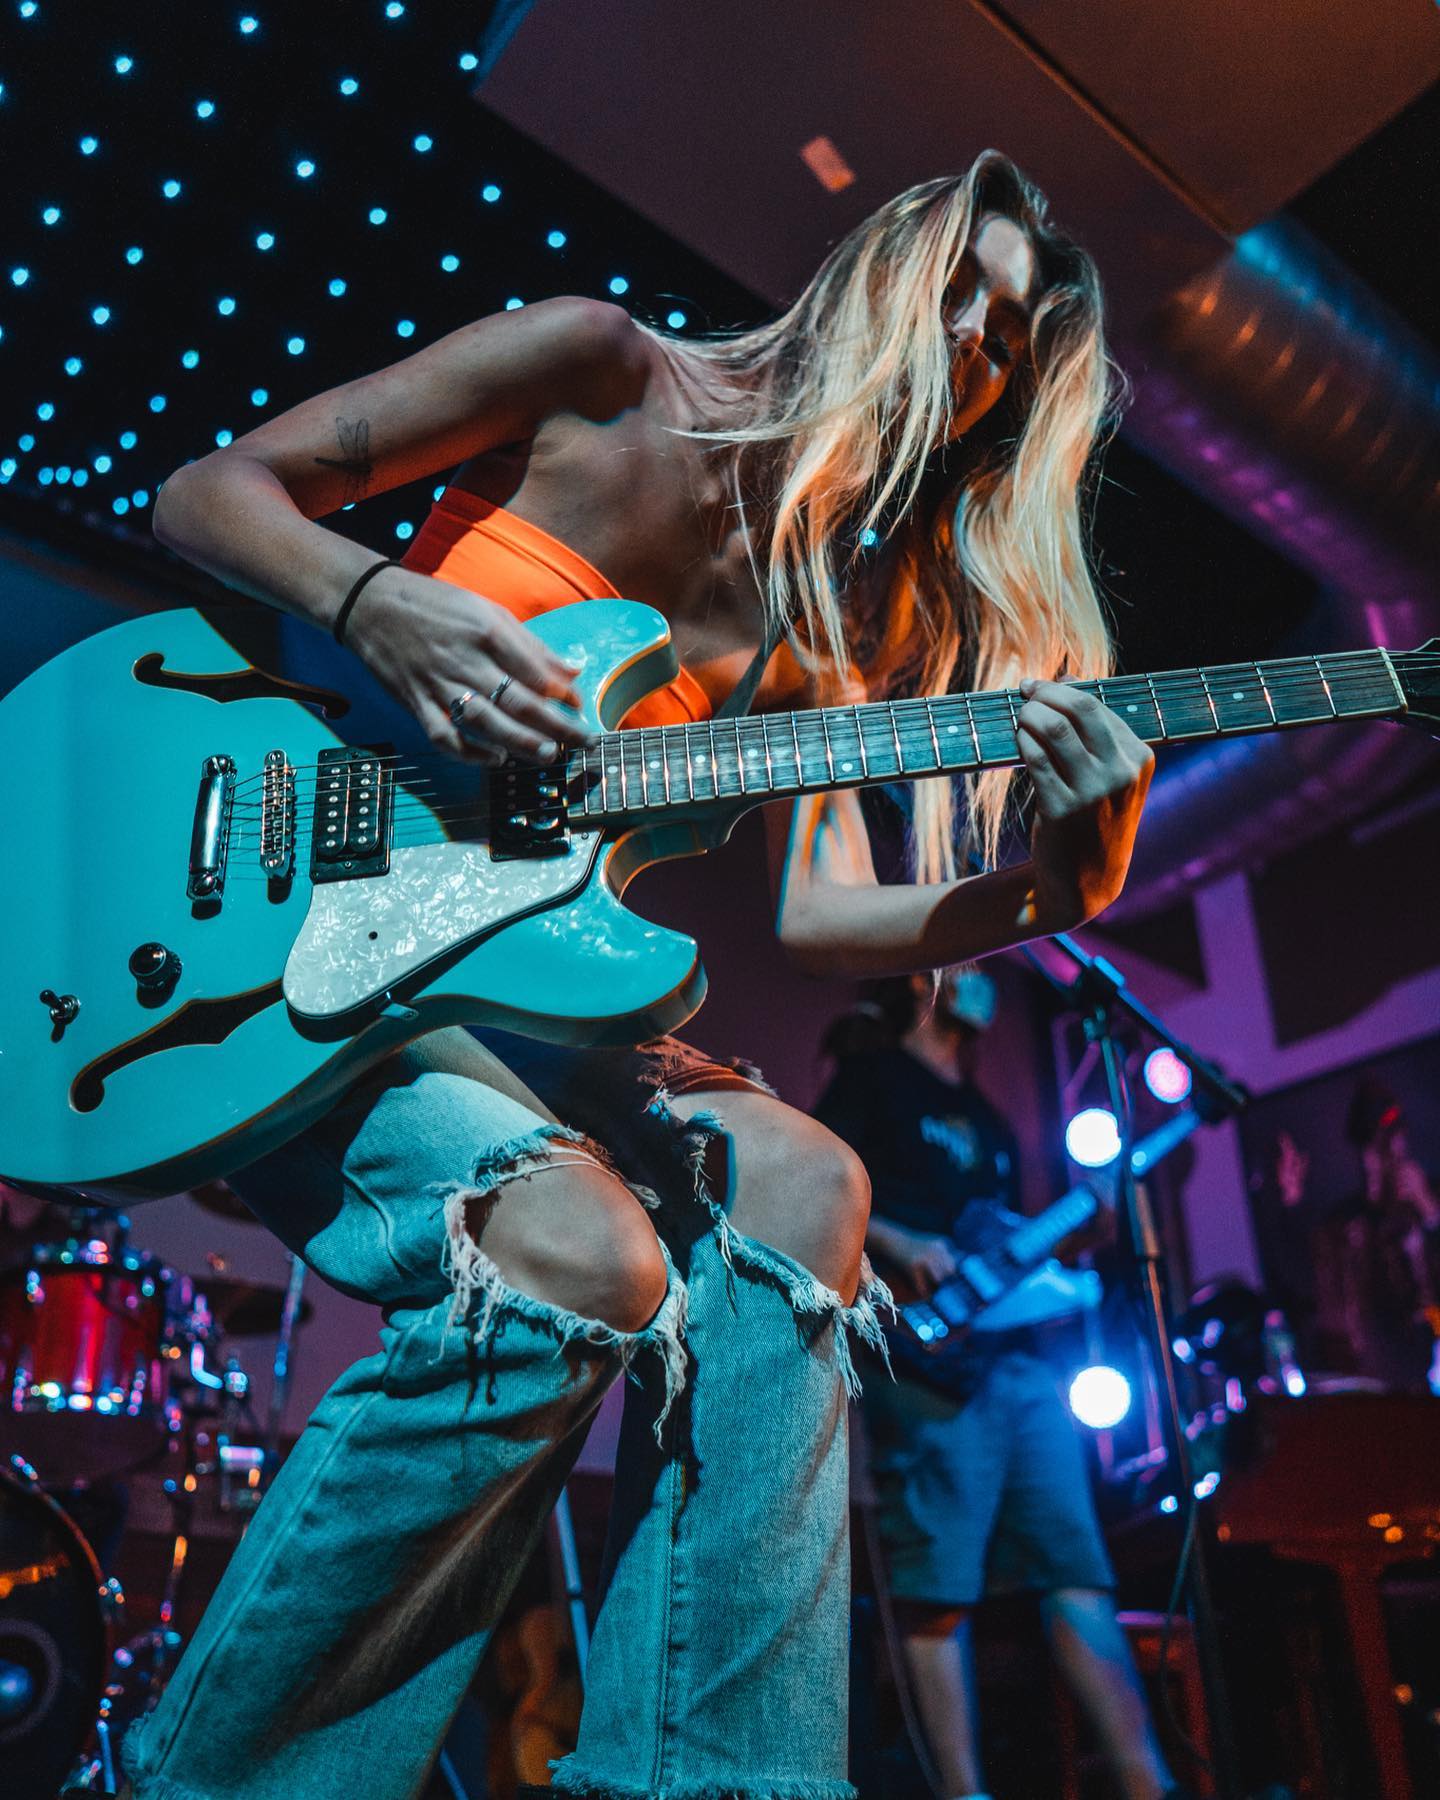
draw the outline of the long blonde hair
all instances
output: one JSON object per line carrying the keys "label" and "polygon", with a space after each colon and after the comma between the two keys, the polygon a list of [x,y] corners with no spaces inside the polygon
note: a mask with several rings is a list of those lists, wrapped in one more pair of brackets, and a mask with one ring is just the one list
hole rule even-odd
{"label": "long blonde hair", "polygon": [[[1008,158],[986,150],[964,175],[927,181],[900,194],[847,235],[784,315],[753,330],[699,340],[654,333],[673,363],[713,400],[722,425],[690,432],[729,457],[733,489],[771,625],[822,669],[822,687],[834,693],[857,661],[875,691],[930,695],[1013,685],[1021,676],[1094,676],[1109,669],[1111,643],[1085,555],[1081,488],[1111,397],[1111,367],[1104,346],[1098,276],[1090,257],[1050,225],[1046,199]],[[1027,234],[1038,268],[1030,340],[992,412],[945,451],[954,406],[953,353],[943,322],[944,295],[973,231],[991,214],[1009,218]],[[949,781],[917,783],[912,829],[916,874],[920,880],[948,879],[956,870],[955,794]],[[970,829],[989,860],[995,856],[1005,816],[1010,771],[990,771],[968,782]],[[893,552],[895,574],[878,616],[861,617],[841,603],[863,574],[877,539]]]}

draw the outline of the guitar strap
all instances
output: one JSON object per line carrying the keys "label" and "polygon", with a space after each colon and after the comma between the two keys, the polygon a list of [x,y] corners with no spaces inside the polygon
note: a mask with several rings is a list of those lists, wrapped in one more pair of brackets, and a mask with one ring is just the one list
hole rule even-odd
{"label": "guitar strap", "polygon": [[767,616],[763,641],[735,687],[713,716],[717,718],[741,717],[749,713],[766,669],[778,645],[781,633]]}

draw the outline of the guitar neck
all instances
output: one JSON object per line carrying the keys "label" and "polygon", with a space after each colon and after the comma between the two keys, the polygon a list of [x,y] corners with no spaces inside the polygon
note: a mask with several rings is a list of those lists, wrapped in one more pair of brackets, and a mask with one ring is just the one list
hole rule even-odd
{"label": "guitar neck", "polygon": [[[602,820],[721,802],[730,810],[774,798],[940,775],[964,775],[1020,763],[1015,724],[1025,697],[1007,689],[612,732],[571,757],[567,773],[581,785],[570,814]],[[1349,720],[1402,716],[1408,703],[1387,652],[1377,649],[1098,679],[1075,684],[1110,706],[1145,741],[1157,745]]]}
{"label": "guitar neck", "polygon": [[1016,1263],[1027,1264],[1043,1260],[1056,1245],[1091,1218],[1098,1208],[1098,1200],[1090,1190],[1078,1186],[1013,1233],[1006,1245],[1007,1253]]}

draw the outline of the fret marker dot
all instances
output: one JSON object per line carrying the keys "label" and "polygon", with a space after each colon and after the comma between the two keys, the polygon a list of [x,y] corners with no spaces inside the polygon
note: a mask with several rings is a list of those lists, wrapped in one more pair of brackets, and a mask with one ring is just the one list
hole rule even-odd
{"label": "fret marker dot", "polygon": [[652,770],[658,770],[661,766],[659,759],[651,759],[648,765]]}
{"label": "fret marker dot", "polygon": [[707,759],[705,752],[697,752],[694,759],[697,765],[704,765]]}
{"label": "fret marker dot", "polygon": [[959,729],[958,725],[952,724],[946,727],[947,735],[953,735],[957,733]]}
{"label": "fret marker dot", "polygon": [[1243,691],[1234,691],[1231,698],[1237,701],[1243,700],[1244,696]]}
{"label": "fret marker dot", "polygon": [[612,775],[618,773],[619,769],[618,765],[608,765],[607,772]]}
{"label": "fret marker dot", "polygon": [[854,765],[850,762],[843,762],[840,766],[842,772],[847,773],[847,774],[852,771]]}
{"label": "fret marker dot", "polygon": [[1134,704],[1129,704],[1126,709],[1128,713],[1135,713],[1138,711],[1138,707]]}

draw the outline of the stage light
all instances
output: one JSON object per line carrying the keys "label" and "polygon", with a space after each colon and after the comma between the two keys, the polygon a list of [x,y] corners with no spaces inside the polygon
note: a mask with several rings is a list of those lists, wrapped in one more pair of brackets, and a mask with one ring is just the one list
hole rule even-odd
{"label": "stage light", "polygon": [[388,215],[385,209],[377,206],[371,208],[367,216],[370,224],[378,226],[385,223]]}
{"label": "stage light", "polygon": [[52,226],[59,222],[62,216],[61,209],[55,206],[49,206],[42,211],[42,218],[45,225]]}
{"label": "stage light", "polygon": [[19,438],[17,446],[22,453],[28,453],[34,449],[36,441],[33,434],[27,433]]}
{"label": "stage light", "polygon": [[468,52],[461,54],[458,60],[460,68],[467,72],[473,71],[478,67],[479,59],[474,53]]}
{"label": "stage light", "polygon": [[328,291],[334,297],[341,297],[347,292],[347,282],[341,278],[332,278],[328,285]]}
{"label": "stage light", "polygon": [[215,433],[214,441],[218,447],[227,447],[233,440],[233,433],[227,429],[223,429]]}
{"label": "stage light", "polygon": [[144,252],[140,246],[132,246],[126,249],[125,257],[127,264],[133,266],[137,265],[143,260]]}
{"label": "stage light", "polygon": [[408,521],[403,521],[396,524],[394,535],[401,540],[409,540],[414,534],[414,524]]}
{"label": "stage light", "polygon": [[162,192],[165,198],[173,199],[179,196],[182,191],[182,183],[173,177],[166,180],[162,185]]}
{"label": "stage light", "polygon": [[37,473],[37,479],[42,486],[49,486],[54,480],[55,472],[52,467],[46,466],[39,469]]}
{"label": "stage light", "polygon": [[1166,1514],[1174,1514],[1178,1509],[1178,1497],[1171,1494],[1163,1497],[1159,1503],[1159,1510]]}
{"label": "stage light", "polygon": [[262,387],[257,387],[250,393],[250,401],[252,405],[258,408],[267,404],[269,397],[268,390]]}
{"label": "stage light", "polygon": [[237,303],[233,297],[226,296],[219,299],[217,303],[217,311],[223,316],[230,316],[235,312]]}
{"label": "stage light", "polygon": [[397,334],[403,338],[408,338],[414,335],[416,328],[414,321],[407,319],[397,320],[396,329]]}
{"label": "stage light", "polygon": [[68,465],[59,465],[54,472],[54,477],[57,484],[67,485],[70,481],[72,471]]}
{"label": "stage light", "polygon": [[1108,1109],[1095,1107],[1083,1110],[1071,1119],[1065,1130],[1066,1151],[1072,1160],[1083,1167],[1098,1168],[1106,1166],[1118,1157],[1120,1150],[1119,1130],[1115,1117]]}
{"label": "stage light", "polygon": [[422,133],[417,135],[413,140],[413,149],[418,153],[425,154],[433,148],[433,139],[427,134]]}
{"label": "stage light", "polygon": [[93,464],[95,471],[100,474],[108,473],[112,466],[112,458],[107,454],[96,455]]}
{"label": "stage light", "polygon": [[296,356],[303,354],[306,347],[305,338],[298,336],[293,336],[287,340],[286,348],[289,354]]}
{"label": "stage light", "polygon": [[24,286],[28,282],[31,272],[25,265],[12,268],[10,276],[13,284],[18,287]]}
{"label": "stage light", "polygon": [[481,190],[481,198],[485,203],[493,204],[499,201],[502,194],[501,188],[493,182],[485,185]]}
{"label": "stage light", "polygon": [[97,305],[92,310],[91,316],[94,323],[98,326],[103,326],[109,322],[112,316],[110,307],[103,305]]}
{"label": "stage light", "polygon": [[460,258],[453,254],[447,254],[440,259],[440,268],[447,273],[452,273],[460,268]]}
{"label": "stage light", "polygon": [[192,369],[198,366],[200,358],[198,351],[191,349],[183,353],[181,358],[182,366],[187,369]]}
{"label": "stage light", "polygon": [[142,488],[134,491],[131,496],[132,505],[138,508],[142,508],[148,504],[149,494],[147,490]]}
{"label": "stage light", "polygon": [[510,311],[520,309],[524,304],[523,300],[517,297],[511,297],[505,301],[505,310]]}
{"label": "stage light", "polygon": [[196,114],[201,119],[208,119],[213,116],[216,110],[214,102],[207,100],[202,100],[196,103]]}
{"label": "stage light", "polygon": [[243,15],[239,21],[239,29],[242,35],[252,35],[259,30],[259,20],[252,15]]}
{"label": "stage light", "polygon": [[67,376],[74,377],[81,373],[83,366],[82,359],[72,356],[65,361],[64,370]]}
{"label": "stage light", "polygon": [[39,404],[36,409],[36,416],[43,422],[47,422],[53,418],[56,410],[53,403],[46,401]]}
{"label": "stage light", "polygon": [[124,516],[130,509],[130,502],[123,496],[118,496],[112,500],[112,511],[118,516]]}
{"label": "stage light", "polygon": [[1083,1424],[1095,1430],[1108,1430],[1119,1424],[1129,1412],[1132,1396],[1130,1381],[1118,1370],[1108,1365],[1094,1365],[1079,1371],[1071,1381],[1068,1392],[1069,1405],[1074,1416]]}
{"label": "stage light", "polygon": [[167,398],[162,393],[151,396],[148,404],[151,412],[158,414],[165,410],[167,403]]}
{"label": "stage light", "polygon": [[400,0],[388,0],[385,10],[385,16],[391,20],[395,20],[404,15],[405,7]]}
{"label": "stage light", "polygon": [[134,60],[130,55],[122,54],[114,59],[114,68],[117,73],[123,75],[130,73],[134,66]]}
{"label": "stage light", "polygon": [[71,482],[73,486],[80,487],[87,485],[90,473],[82,467],[72,471]]}
{"label": "stage light", "polygon": [[547,234],[546,241],[549,247],[553,249],[559,249],[564,247],[567,241],[566,234],[558,229],[553,229]]}
{"label": "stage light", "polygon": [[297,163],[295,167],[295,174],[301,179],[310,179],[316,171],[316,165],[313,160],[306,158]]}
{"label": "stage light", "polygon": [[268,251],[275,245],[275,235],[269,231],[258,234],[255,241],[257,249],[264,251]]}
{"label": "stage light", "polygon": [[87,135],[80,138],[79,145],[81,153],[86,156],[93,155],[98,147],[98,139],[91,135]]}
{"label": "stage light", "polygon": [[608,286],[611,293],[618,296],[627,292],[629,288],[629,283],[627,279],[621,276],[615,276],[610,279]]}
{"label": "stage light", "polygon": [[0,477],[8,481],[16,472],[18,468],[18,462],[12,457],[8,457],[0,461]]}
{"label": "stage light", "polygon": [[669,328],[676,331],[683,329],[687,323],[687,314],[677,309],[671,311],[667,316],[666,324]]}
{"label": "stage light", "polygon": [[1151,1052],[1144,1062],[1143,1073],[1146,1086],[1155,1098],[1167,1104],[1178,1104],[1190,1094],[1193,1083],[1192,1073],[1188,1065],[1168,1046],[1162,1046]]}
{"label": "stage light", "polygon": [[120,434],[118,441],[121,448],[127,450],[133,449],[138,441],[137,434],[132,431],[126,431]]}
{"label": "stage light", "polygon": [[358,91],[359,85],[357,80],[352,77],[346,77],[339,82],[339,91],[343,97],[353,97]]}

